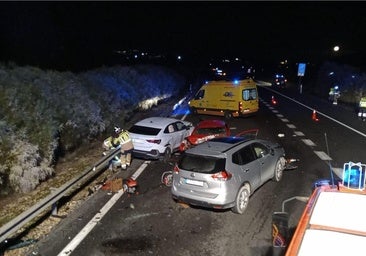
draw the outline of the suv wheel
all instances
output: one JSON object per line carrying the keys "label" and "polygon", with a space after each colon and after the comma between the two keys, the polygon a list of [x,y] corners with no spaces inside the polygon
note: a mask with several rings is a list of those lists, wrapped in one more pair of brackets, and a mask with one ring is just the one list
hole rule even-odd
{"label": "suv wheel", "polygon": [[235,205],[232,209],[232,210],[234,213],[243,214],[248,206],[250,194],[250,188],[249,184],[246,184],[240,188],[237,194],[235,201]]}
{"label": "suv wheel", "polygon": [[277,182],[278,182],[282,179],[283,173],[284,168],[285,170],[285,162],[286,160],[282,157],[280,157],[277,162],[275,167],[273,180]]}
{"label": "suv wheel", "polygon": [[172,154],[170,147],[167,147],[164,152],[163,159],[164,162],[168,162],[169,161],[171,157],[171,152]]}

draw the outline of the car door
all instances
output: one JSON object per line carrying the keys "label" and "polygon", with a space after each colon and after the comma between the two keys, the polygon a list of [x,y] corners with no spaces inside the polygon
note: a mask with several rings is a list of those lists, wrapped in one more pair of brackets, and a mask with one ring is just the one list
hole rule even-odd
{"label": "car door", "polygon": [[178,148],[186,137],[189,135],[188,132],[186,125],[182,122],[178,121],[174,123],[176,124],[175,125],[176,133],[174,137],[175,137],[175,148]]}
{"label": "car door", "polygon": [[238,175],[239,175],[240,183],[247,182],[249,182],[254,191],[260,184],[260,170],[259,162],[258,162],[250,145],[242,148],[233,154],[232,161],[234,163],[239,165],[239,170],[240,168]]}
{"label": "car door", "polygon": [[182,133],[183,132],[178,130],[177,122],[173,122],[169,124],[168,124],[164,130],[164,136],[166,136],[166,144],[169,144],[173,151],[179,147],[183,139],[181,138],[183,137]]}
{"label": "car door", "polygon": [[263,183],[272,178],[274,174],[275,159],[270,153],[270,149],[265,145],[261,143],[257,142],[251,144],[252,147],[258,162],[259,162],[260,169],[261,183]]}

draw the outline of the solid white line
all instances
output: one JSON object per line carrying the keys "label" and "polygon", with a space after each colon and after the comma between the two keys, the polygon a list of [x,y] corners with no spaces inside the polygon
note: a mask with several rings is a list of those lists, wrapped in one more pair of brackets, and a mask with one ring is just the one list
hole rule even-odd
{"label": "solid white line", "polygon": [[185,120],[185,119],[189,113],[189,111],[187,111],[183,117],[182,116],[181,120]]}
{"label": "solid white line", "polygon": [[[316,110],[316,111],[318,114],[323,116],[343,126],[364,137],[366,137],[366,134],[363,133],[341,122],[323,113]],[[312,111],[315,110],[315,109],[308,106],[283,94],[273,90],[269,88],[266,89],[269,90],[277,94],[282,96],[283,97],[288,99]]]}
{"label": "solid white line", "polygon": [[[118,200],[124,193],[123,189],[120,189],[101,209],[84,227],[73,239],[58,255],[59,256],[70,255],[68,254],[72,253],[75,249],[81,242],[99,222],[107,213]],[[143,171],[148,165],[151,161],[145,161],[131,177],[131,178],[136,179]]]}
{"label": "solid white line", "polygon": [[[314,152],[320,159],[324,161],[328,161],[332,160],[332,158],[322,151],[314,151]],[[322,113],[319,113],[326,117],[358,133],[359,134],[364,136],[364,134],[359,132],[352,128],[348,126],[343,124],[336,120]],[[340,178],[342,178],[343,170],[343,168],[332,168],[333,172]],[[316,144],[309,139],[302,139],[303,142],[307,145],[312,146],[316,146]],[[279,93],[281,95],[309,109],[311,109],[309,107],[303,104],[284,95]],[[294,131],[295,136],[305,136],[304,132],[298,131]],[[284,123],[288,119],[282,118],[284,116],[281,114],[277,114],[277,118],[278,116]],[[290,128],[296,128],[293,124],[288,124],[286,125]]]}

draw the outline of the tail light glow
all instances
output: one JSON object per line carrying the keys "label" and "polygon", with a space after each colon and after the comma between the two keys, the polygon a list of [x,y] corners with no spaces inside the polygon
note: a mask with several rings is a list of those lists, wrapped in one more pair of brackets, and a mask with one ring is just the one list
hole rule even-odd
{"label": "tail light glow", "polygon": [[220,181],[226,181],[231,179],[232,176],[233,175],[225,170],[223,171],[221,171],[210,176],[215,180]]}
{"label": "tail light glow", "polygon": [[180,170],[179,169],[177,165],[174,165],[173,172],[175,173],[179,173]]}

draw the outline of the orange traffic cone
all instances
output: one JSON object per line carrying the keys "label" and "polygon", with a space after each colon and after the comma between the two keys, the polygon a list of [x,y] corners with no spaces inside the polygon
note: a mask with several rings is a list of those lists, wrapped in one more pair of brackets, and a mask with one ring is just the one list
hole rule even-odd
{"label": "orange traffic cone", "polygon": [[312,120],[317,121],[319,121],[318,117],[317,119],[317,114],[315,110],[313,110],[312,116]]}

